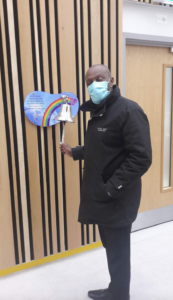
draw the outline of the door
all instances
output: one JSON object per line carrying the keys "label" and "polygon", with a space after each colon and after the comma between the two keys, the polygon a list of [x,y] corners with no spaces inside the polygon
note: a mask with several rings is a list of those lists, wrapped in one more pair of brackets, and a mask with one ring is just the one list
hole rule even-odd
{"label": "door", "polygon": [[[152,165],[147,173],[142,178],[142,199],[139,212],[146,212],[166,207],[173,209],[173,198],[172,177],[171,176],[173,169],[172,163],[173,159],[173,147],[170,151],[170,158],[172,155],[172,160],[170,159],[170,186],[165,188],[163,187],[164,143],[164,106],[165,101],[164,96],[165,94],[164,89],[166,88],[164,75],[165,65],[173,68],[173,55],[168,48],[151,47],[132,45],[126,45],[126,97],[137,102],[141,106],[148,117],[150,124],[151,135],[153,155],[153,160]],[[173,137],[172,130],[169,137],[171,141],[170,145],[173,145],[172,141]],[[172,99],[171,101],[171,116],[172,114]],[[165,218],[164,221],[168,221]]]}

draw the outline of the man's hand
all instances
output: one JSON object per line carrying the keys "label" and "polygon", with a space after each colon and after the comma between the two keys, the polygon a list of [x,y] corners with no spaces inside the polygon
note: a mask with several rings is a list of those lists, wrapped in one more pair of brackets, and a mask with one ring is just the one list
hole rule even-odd
{"label": "man's hand", "polygon": [[64,154],[67,154],[67,156],[72,157],[72,153],[71,148],[68,144],[64,143],[60,143],[60,147],[59,147],[61,152]]}

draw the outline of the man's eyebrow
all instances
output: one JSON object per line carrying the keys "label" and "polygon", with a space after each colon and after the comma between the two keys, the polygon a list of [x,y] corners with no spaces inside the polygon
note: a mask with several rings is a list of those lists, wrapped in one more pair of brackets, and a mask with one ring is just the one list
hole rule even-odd
{"label": "man's eyebrow", "polygon": [[[94,76],[95,77],[104,77],[104,74],[99,73]],[[93,76],[89,77],[86,79],[89,80],[93,78]]]}
{"label": "man's eyebrow", "polygon": [[99,73],[95,75],[98,76],[104,77],[104,74],[100,73]]}

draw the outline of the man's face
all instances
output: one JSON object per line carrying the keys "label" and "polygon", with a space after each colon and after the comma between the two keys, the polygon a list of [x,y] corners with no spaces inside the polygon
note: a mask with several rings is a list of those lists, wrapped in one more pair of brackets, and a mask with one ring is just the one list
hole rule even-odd
{"label": "man's face", "polygon": [[108,86],[108,91],[113,85],[114,79],[115,78],[111,77],[106,68],[100,65],[101,66],[94,66],[88,69],[88,70],[85,77],[87,87],[93,83],[94,81],[98,82],[105,81],[109,81]]}

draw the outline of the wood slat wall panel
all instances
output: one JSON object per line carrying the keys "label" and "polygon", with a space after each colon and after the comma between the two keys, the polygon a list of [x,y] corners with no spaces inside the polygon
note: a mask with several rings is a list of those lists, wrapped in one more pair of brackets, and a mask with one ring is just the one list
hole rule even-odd
{"label": "wood slat wall panel", "polygon": [[[43,128],[39,128],[37,132],[39,136],[39,142],[38,142],[41,149],[39,154],[40,158],[40,164],[39,162],[40,168],[40,174],[41,178],[40,179],[40,183],[42,190],[41,194],[42,206],[42,221],[43,227],[44,233],[43,231],[44,247],[44,251],[45,255],[49,255],[49,249],[48,245],[49,239],[48,222],[47,209],[47,190],[46,179],[45,162],[44,158],[45,158],[44,137]],[[43,72],[41,70],[41,64],[40,51],[39,51],[41,47],[40,42],[38,28],[38,14],[37,14],[39,6],[39,3],[34,0],[32,1],[33,7],[33,20],[34,18],[33,25],[33,32],[35,39],[35,53],[36,57],[37,75],[35,80],[37,80],[37,88],[38,90],[42,90],[42,76]],[[36,5],[37,2],[37,6]]]}
{"label": "wood slat wall panel", "polygon": [[91,58],[92,65],[101,63],[101,40],[100,29],[101,25],[100,22],[100,18],[97,17],[100,16],[100,0],[90,1],[91,11],[91,50],[92,60]]}
{"label": "wood slat wall panel", "polygon": [[58,252],[64,252],[65,250],[64,230],[64,223],[63,198],[62,179],[62,164],[61,157],[59,149],[60,134],[60,130],[59,126],[56,126],[55,132],[57,139],[56,137],[56,142],[57,160],[57,174],[58,178],[57,182],[58,188],[58,200],[59,218],[59,229],[60,239],[59,243],[60,251]]}
{"label": "wood slat wall panel", "polygon": [[103,1],[103,21],[102,19],[103,23],[103,55],[104,53],[103,58],[103,64],[104,64],[108,66],[108,42],[109,44],[108,37],[108,22],[111,20],[108,20],[108,3],[107,1]]}
{"label": "wood slat wall panel", "polygon": [[13,151],[11,151],[12,167],[13,184],[14,192],[14,201],[16,216],[17,237],[18,243],[19,259],[19,263],[22,263],[21,244],[19,223],[18,204],[18,195],[17,190],[16,173],[16,169],[15,164],[16,164],[15,160],[14,149],[14,140],[13,131],[12,116],[10,98],[9,84],[8,67],[7,50],[6,46],[5,31],[4,18],[2,0],[0,0],[0,15],[2,31],[2,48],[4,55],[3,54],[4,62],[4,69],[6,86],[7,102],[7,106],[9,118],[9,126],[10,140],[11,146],[13,149]]}
{"label": "wood slat wall panel", "polygon": [[[84,82],[85,75],[84,75],[88,69],[90,65],[90,55],[91,57],[90,48],[90,34],[88,18],[89,13],[88,9],[89,9],[88,3],[89,5],[89,1],[85,0],[83,0],[82,2],[81,0],[83,11],[83,37],[84,57],[84,61],[83,80]],[[90,118],[90,113],[88,112],[84,113],[80,112],[81,116],[81,120],[83,120],[84,126],[84,133],[86,132],[88,121]],[[89,98],[89,96],[86,85],[84,84],[83,90],[84,88],[82,101],[88,100]],[[92,243],[93,241],[93,226],[91,225],[88,226],[89,236],[89,242]],[[85,231],[85,244],[87,244],[87,229],[85,225],[84,227]],[[83,143],[83,138],[82,141]]]}
{"label": "wood slat wall panel", "polygon": [[[84,0],[82,1],[83,5],[83,26],[84,50],[85,59],[84,60],[84,71],[86,72],[90,66],[89,57],[89,35],[88,12],[88,1],[86,0]],[[89,98],[89,96],[86,85],[85,86],[85,92],[84,96],[87,101]],[[87,127],[87,123],[90,118],[90,114],[88,111],[86,114],[86,125]]]}
{"label": "wood slat wall panel", "polygon": [[[48,201],[48,207],[49,211],[48,212],[49,228],[50,250],[50,254],[57,253],[57,241],[56,226],[55,203],[55,190],[54,183],[55,185],[54,172],[53,149],[52,131],[52,127],[44,128],[45,138],[47,134],[47,153],[45,153],[47,162],[46,172],[47,176],[47,187],[48,189],[48,185],[50,190],[49,195],[47,193]],[[50,68],[51,64],[48,59],[48,38],[47,30],[50,26],[51,25],[47,23],[46,13],[48,13],[49,7],[49,3],[52,1],[44,1],[47,2],[47,6],[45,7],[41,1],[40,4],[41,19],[42,35],[42,39],[43,59],[44,73],[45,91],[49,93],[53,93],[53,84],[51,76],[52,76]],[[50,53],[49,53],[50,56],[52,54]],[[53,247],[52,251],[51,247]],[[53,15],[52,18],[53,20]]]}
{"label": "wood slat wall panel", "polygon": [[[57,181],[58,187],[58,198],[59,218],[59,224],[60,244],[60,250],[61,252],[65,251],[65,241],[66,237],[64,233],[64,227],[65,221],[64,216],[63,197],[63,187],[62,168],[62,164],[61,155],[59,149],[59,142],[61,139],[60,127],[59,125],[55,127],[56,141],[57,161],[57,169],[58,183]],[[55,24],[56,44],[56,59],[57,63],[56,67],[57,71],[57,83],[58,87],[57,88],[58,93],[61,92],[60,63],[59,43],[59,29],[58,24],[58,8],[57,1],[54,2],[56,6],[54,7],[55,11]]]}
{"label": "wood slat wall panel", "polygon": [[[123,51],[122,42],[122,22],[118,22],[117,27],[118,27],[117,34],[118,32],[117,42],[118,46],[117,48],[118,64],[117,68],[118,72],[118,80],[116,81],[121,91],[122,89],[122,78],[123,80],[122,68],[121,68],[123,60],[123,54],[122,56]],[[118,12],[117,13],[117,17],[120,16],[122,16],[123,4],[124,3],[120,0],[118,2],[117,8]]]}
{"label": "wood slat wall panel", "polygon": [[[6,142],[2,142],[0,148],[0,208],[1,206],[0,213],[0,269],[8,268],[15,265],[14,240],[13,239],[13,230],[12,217],[11,206],[10,187],[8,171],[7,148]],[[5,119],[4,116],[4,109],[2,101],[0,101],[0,141],[6,141]],[[0,99],[2,99],[2,93],[1,72],[0,75]]]}
{"label": "wood slat wall panel", "polygon": [[[62,91],[69,91],[76,94],[76,80],[75,57],[75,44],[74,21],[74,6],[72,1],[65,0],[58,2],[58,12],[59,26],[60,48],[60,65],[61,75]],[[79,174],[78,165],[68,157],[65,157],[65,168],[66,188],[67,222],[68,244],[68,250],[72,249],[81,245],[80,231],[81,231],[79,223],[76,222],[78,213],[79,199],[80,199],[79,190]],[[75,118],[75,124],[66,124],[66,131],[65,140],[72,146],[78,145],[77,127],[78,125],[77,118]],[[66,20],[68,14],[68,23]]]}
{"label": "wood slat wall panel", "polygon": [[[88,100],[89,96],[85,83],[85,73],[91,65],[101,62],[109,66],[116,82],[121,84],[121,78],[122,58],[120,54],[122,47],[122,0],[72,0],[0,0],[0,22],[2,30],[2,45],[4,56],[4,70],[1,78],[5,85],[6,94],[3,108],[8,116],[8,123],[1,118],[1,130],[4,147],[1,152],[3,158],[2,169],[6,168],[4,181],[9,190],[0,190],[2,197],[7,199],[4,209],[9,221],[8,226],[5,218],[0,214],[0,224],[7,236],[7,243],[0,254],[1,268],[11,267],[16,263],[20,263],[80,247],[100,240],[97,226],[89,225],[82,225],[77,222],[80,199],[80,188],[82,180],[83,162],[75,162],[70,158],[62,156],[59,150],[59,143],[61,138],[62,128],[61,124],[48,128],[41,128],[34,125],[25,117],[23,105],[26,95],[35,90],[40,90],[55,94],[67,91],[77,94],[80,104]],[[65,141],[73,147],[84,144],[84,139],[90,114],[81,112],[75,118],[75,123],[66,125]],[[7,244],[11,246],[4,257]],[[8,144],[6,140],[7,134],[9,138]]]}
{"label": "wood slat wall panel", "polygon": [[19,99],[20,97],[19,92],[18,73],[16,59],[17,58],[16,53],[15,31],[14,28],[14,21],[13,2],[11,0],[7,1],[7,9],[9,26],[10,46],[12,69],[13,88],[15,103],[15,115],[17,122],[16,121],[17,133],[17,140],[19,152],[18,151],[19,164],[20,180],[21,198],[22,210],[23,220],[24,238],[25,252],[25,256],[26,262],[30,261],[30,249],[29,251],[30,245],[29,237],[28,220],[27,208],[26,189],[25,172],[23,142],[22,128],[21,123],[20,106]]}
{"label": "wood slat wall panel", "polygon": [[[115,39],[116,33],[116,17],[115,19],[116,11],[116,2],[114,0],[110,0],[110,49],[111,59],[111,63],[110,67],[112,75],[114,78],[116,84],[116,68],[117,70],[116,61],[116,45],[117,39]],[[118,23],[121,24],[121,22]],[[120,34],[122,34],[121,32]]]}
{"label": "wood slat wall panel", "polygon": [[[57,152],[59,152],[57,147],[56,146],[56,142],[57,136],[56,131],[54,126],[52,129],[53,145],[56,149],[54,155],[53,165],[52,167],[54,174],[54,191],[55,189],[54,201],[51,206],[53,219],[52,217],[53,238],[53,241],[54,253],[58,253],[58,247],[60,247],[60,242],[59,217],[58,196],[58,189],[62,184],[63,183],[58,184],[58,180],[57,167],[56,165],[57,161]],[[56,65],[57,67],[56,45],[56,41],[55,38],[56,34],[55,29],[55,15],[54,11],[55,9],[54,4],[54,0],[50,0],[52,1],[49,1],[49,11],[50,33],[50,43],[51,55],[50,60],[51,58],[52,78],[52,86],[50,92],[56,94],[58,93],[58,77],[57,70]],[[57,128],[58,127],[60,133],[60,127],[58,124]]]}
{"label": "wood slat wall panel", "polygon": [[[94,0],[96,1],[90,1],[90,5],[91,23],[91,63],[92,65],[101,63],[101,35],[100,31],[101,27],[101,21],[99,17],[98,19],[98,14],[99,16],[101,12],[100,1],[98,0]],[[96,241],[100,240],[99,233],[98,235],[98,230],[97,226],[94,226],[94,232],[95,237],[93,237],[93,242],[95,238],[95,242]]]}
{"label": "wood slat wall panel", "polygon": [[[76,74],[77,92],[77,96],[79,100],[80,105],[82,105],[83,101],[83,94],[85,93],[84,88],[83,82],[84,80],[84,76],[83,76],[85,72],[84,67],[84,62],[83,58],[84,54],[84,47],[83,26],[83,5],[82,1],[78,0],[74,1],[75,7],[74,6],[75,12],[74,16],[75,22],[75,34],[76,52],[76,64]],[[86,122],[83,117],[83,113],[81,111],[78,116],[79,127],[80,129],[78,132],[78,137],[79,145],[84,145],[84,129],[86,126]],[[81,225],[81,228],[82,242],[84,246],[87,243],[86,230],[84,225]],[[80,160],[79,165],[79,174],[80,186],[81,188],[83,171],[84,164]]]}
{"label": "wood slat wall panel", "polygon": [[[42,221],[41,206],[40,181],[39,167],[38,148],[38,144],[37,129],[26,117],[26,129],[27,149],[29,172],[29,177],[31,200],[31,211],[33,230],[34,257],[36,259],[44,257],[43,246],[43,238]],[[21,43],[20,46],[21,61],[24,98],[31,92],[29,91],[34,91],[33,65],[31,38],[31,30],[29,10],[29,0],[25,1],[19,0],[17,2],[19,22],[19,34]],[[27,43],[23,41],[27,40]]]}
{"label": "wood slat wall panel", "polygon": [[[51,144],[50,144],[48,148],[49,135],[51,134],[51,128],[43,128],[42,137],[42,148],[44,148],[43,158],[44,166],[44,175],[45,173],[44,181],[45,179],[44,184],[46,187],[45,194],[46,198],[45,205],[46,218],[47,232],[47,245],[48,255],[51,254],[52,250],[52,228],[50,210],[52,209],[49,207],[51,204],[51,199],[50,195],[51,191],[50,186],[50,171],[47,165],[49,164],[49,157],[48,159],[49,154],[52,149]],[[42,51],[42,56],[43,72],[42,77],[43,75],[43,81],[42,88],[45,92],[50,93],[49,71],[48,70],[48,50],[47,41],[46,22],[45,1],[38,1],[39,8],[40,12],[40,22],[41,34],[40,31],[41,37],[41,43],[40,47],[41,47],[40,51]]]}

